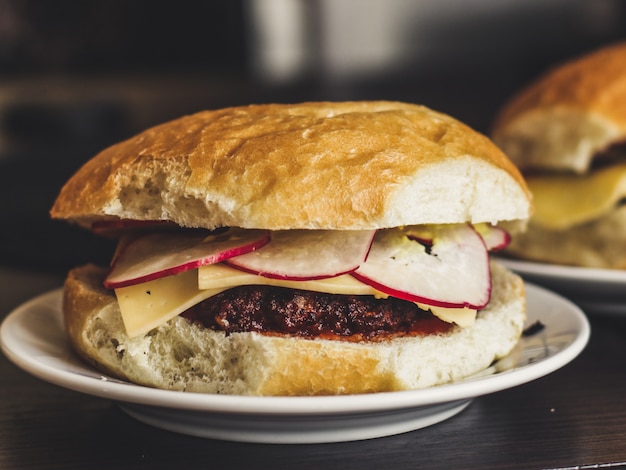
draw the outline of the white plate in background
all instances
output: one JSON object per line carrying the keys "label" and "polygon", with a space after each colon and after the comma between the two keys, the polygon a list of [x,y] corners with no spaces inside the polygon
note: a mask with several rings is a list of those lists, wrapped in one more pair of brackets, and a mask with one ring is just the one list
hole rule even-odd
{"label": "white plate in background", "polygon": [[572,300],[582,307],[589,313],[626,314],[626,270],[616,270],[567,266],[502,258],[497,258],[498,262],[521,275],[528,281],[545,287]]}

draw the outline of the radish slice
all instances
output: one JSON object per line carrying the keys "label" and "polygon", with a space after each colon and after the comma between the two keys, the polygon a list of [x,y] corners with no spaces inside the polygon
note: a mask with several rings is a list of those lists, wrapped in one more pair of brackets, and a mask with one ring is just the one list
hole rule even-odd
{"label": "radish slice", "polygon": [[136,238],[120,250],[113,262],[111,271],[104,282],[104,287],[112,289],[125,287],[179,273],[205,265],[220,262],[228,258],[255,250],[268,243],[270,239],[270,232],[266,230],[229,229],[225,232],[210,234],[194,232],[190,233],[154,233]]}
{"label": "radish slice", "polygon": [[357,231],[315,230],[288,230],[273,232],[271,242],[259,250],[229,259],[226,264],[241,270],[269,278],[289,280],[308,280],[328,278],[354,271],[366,258],[375,234],[375,230]]}
{"label": "radish slice", "polygon": [[510,234],[504,229],[485,223],[474,225],[475,229],[483,239],[488,250],[489,251],[498,251],[507,247],[511,240]]}
{"label": "radish slice", "polygon": [[432,226],[432,246],[427,248],[415,240],[415,231],[420,231],[419,227],[378,231],[367,259],[352,275],[363,282],[389,295],[410,301],[441,307],[457,308],[466,307],[477,309],[484,307],[490,299],[491,283],[488,253],[480,235],[468,224]]}

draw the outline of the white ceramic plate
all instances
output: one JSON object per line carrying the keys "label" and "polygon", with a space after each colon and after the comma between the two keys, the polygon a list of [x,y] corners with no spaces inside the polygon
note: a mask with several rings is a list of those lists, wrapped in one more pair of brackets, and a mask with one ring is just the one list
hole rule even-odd
{"label": "white ceramic plate", "polygon": [[70,349],[62,326],[61,291],[57,290],[38,297],[17,308],[5,319],[0,330],[0,343],[6,356],[20,367],[37,377],[63,387],[116,401],[125,412],[141,421],[164,429],[197,436],[238,441],[274,443],[312,443],[345,441],[380,437],[419,429],[447,419],[464,409],[473,398],[519,385],[549,374],[571,361],[584,349],[591,330],[582,310],[556,294],[535,286],[527,285],[528,325],[540,321],[544,328],[538,333],[523,338],[515,351],[482,373],[458,383],[421,390],[344,396],[304,397],[256,397],[201,394],[161,390],[135,385],[104,376],[79,360]]}
{"label": "white ceramic plate", "polygon": [[575,301],[587,311],[592,312],[626,315],[626,271],[566,266],[499,258],[498,261],[521,275],[529,281],[546,287]]}

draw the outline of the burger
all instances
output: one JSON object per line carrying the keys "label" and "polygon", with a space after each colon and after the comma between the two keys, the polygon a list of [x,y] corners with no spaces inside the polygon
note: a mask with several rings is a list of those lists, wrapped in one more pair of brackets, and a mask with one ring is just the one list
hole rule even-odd
{"label": "burger", "polygon": [[192,392],[245,395],[333,395],[416,389],[456,381],[486,369],[495,360],[509,354],[518,343],[526,317],[523,280],[489,258],[489,251],[502,248],[528,218],[531,204],[527,188],[517,169],[489,139],[450,117],[418,105],[393,102],[322,102],[316,103],[255,105],[200,112],[159,125],[102,151],[76,172],[60,191],[50,215],[120,241],[107,268],[91,264],[73,269],[65,281],[63,306],[65,326],[72,346],[81,357],[107,374],[144,386]]}
{"label": "burger", "polygon": [[626,270],[626,43],[618,43],[603,48],[555,67],[522,90],[505,104],[495,120],[492,136],[494,141],[522,171],[534,198],[535,211],[524,234],[515,238],[506,250],[513,256],[528,260],[574,266]]}

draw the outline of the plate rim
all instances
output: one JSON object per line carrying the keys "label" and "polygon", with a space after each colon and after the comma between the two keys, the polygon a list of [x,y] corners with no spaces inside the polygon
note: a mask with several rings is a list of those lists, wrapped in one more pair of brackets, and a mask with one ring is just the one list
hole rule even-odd
{"label": "plate rim", "polygon": [[[513,370],[474,379],[467,379],[456,383],[440,385],[426,389],[354,395],[303,397],[266,397],[231,395],[207,394],[155,389],[118,380],[104,375],[85,364],[84,369],[91,374],[83,374],[70,370],[60,369],[31,357],[25,357],[15,350],[15,343],[10,334],[25,314],[35,308],[44,307],[46,302],[60,302],[62,287],[39,295],[14,309],[4,320],[0,328],[0,345],[5,355],[19,367],[38,378],[56,385],[82,393],[115,401],[187,411],[196,411],[212,413],[240,413],[259,416],[271,416],[286,415],[292,416],[331,415],[389,411],[431,406],[463,399],[470,399],[511,388],[535,380],[551,373],[566,365],[579,355],[585,347],[591,334],[591,328],[583,311],[571,301],[545,288],[526,282],[526,295],[542,297],[564,308],[578,327],[571,342],[549,357]],[[47,307],[55,310],[55,315],[61,315],[60,308]],[[64,346],[69,349],[69,343]]]}
{"label": "plate rim", "polygon": [[496,260],[510,269],[522,274],[547,277],[564,280],[590,281],[598,283],[609,283],[622,284],[626,286],[626,270],[594,268],[545,263],[534,261],[498,257]]}

